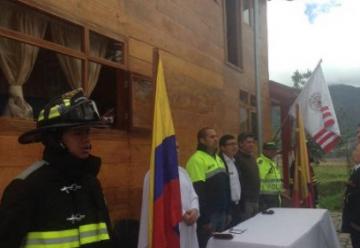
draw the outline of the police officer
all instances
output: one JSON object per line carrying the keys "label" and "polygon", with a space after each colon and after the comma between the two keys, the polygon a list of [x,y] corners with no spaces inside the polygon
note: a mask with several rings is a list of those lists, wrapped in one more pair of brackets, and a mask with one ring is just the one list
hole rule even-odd
{"label": "police officer", "polygon": [[45,147],[42,160],[36,162],[13,180],[5,189],[0,206],[0,247],[8,248],[29,247],[43,248],[48,247],[80,247],[103,248],[112,247],[110,235],[110,223],[100,183],[96,177],[99,171],[101,162],[99,158],[91,155],[91,144],[89,136],[90,127],[98,127],[102,126],[96,106],[94,102],[85,97],[81,89],[77,89],[67,93],[53,100],[41,110],[37,120],[37,128],[21,135],[18,140],[22,144],[42,142]]}
{"label": "police officer", "polygon": [[260,211],[262,211],[272,207],[280,207],[281,205],[282,181],[280,172],[276,163],[273,159],[277,153],[278,149],[277,145],[273,142],[268,142],[263,144],[263,152],[257,159],[257,163],[259,168],[260,180],[260,190],[259,207]]}

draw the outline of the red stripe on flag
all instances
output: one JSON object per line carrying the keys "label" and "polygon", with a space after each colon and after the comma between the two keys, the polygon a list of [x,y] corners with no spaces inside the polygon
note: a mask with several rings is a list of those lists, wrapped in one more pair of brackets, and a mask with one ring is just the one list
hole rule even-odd
{"label": "red stripe on flag", "polygon": [[323,148],[324,152],[327,153],[331,151],[333,149],[334,149],[339,140],[339,136],[336,136],[330,143],[326,144]]}
{"label": "red stripe on flag", "polygon": [[313,137],[314,140],[316,140],[322,136],[325,132],[326,132],[328,131],[324,128],[320,129]]}
{"label": "red stripe on flag", "polygon": [[325,142],[333,136],[336,135],[332,132],[328,131],[328,133],[322,137],[320,137],[322,138],[318,140],[317,143],[322,146]]}
{"label": "red stripe on flag", "polygon": [[323,112],[330,109],[329,108],[328,106],[324,106],[319,109]]}
{"label": "red stripe on flag", "polygon": [[153,248],[180,248],[180,238],[179,234],[178,225],[181,220],[181,202],[177,201],[173,201],[172,199],[180,199],[180,187],[179,180],[172,180],[165,185],[163,193],[154,203],[153,226]]}

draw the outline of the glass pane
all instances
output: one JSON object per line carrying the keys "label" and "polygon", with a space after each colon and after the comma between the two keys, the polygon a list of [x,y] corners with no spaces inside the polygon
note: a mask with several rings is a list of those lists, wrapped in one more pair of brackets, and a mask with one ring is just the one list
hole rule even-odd
{"label": "glass pane", "polygon": [[238,23],[239,18],[238,17],[237,5],[236,0],[227,0],[226,2],[225,0],[226,14],[226,19],[227,51],[227,58],[229,62],[235,65],[239,65],[239,60],[238,53],[239,55],[238,38],[238,34],[239,30]]}
{"label": "glass pane", "polygon": [[104,58],[113,62],[119,63],[123,63],[124,57],[123,59],[124,53],[124,43],[104,36],[94,32],[90,32],[90,55],[96,57]]}
{"label": "glass pane", "polygon": [[58,44],[68,48],[70,48],[77,51],[83,51],[83,40],[82,36],[84,31],[82,27],[73,24],[59,19],[53,18],[52,17],[49,23],[49,27],[44,39]]}
{"label": "glass pane", "polygon": [[[4,0],[0,0],[0,8],[1,12],[0,19],[0,26],[6,28],[16,31],[25,33],[29,35],[34,36],[39,38],[43,38],[46,30],[47,24],[47,17],[35,10],[29,8],[23,5],[19,4],[14,1]],[[26,23],[26,25],[23,24]]]}
{"label": "glass pane", "polygon": [[86,94],[91,96],[91,98],[96,102],[98,109],[99,113],[109,125],[114,125],[116,121],[116,100],[117,98],[116,69],[95,63],[90,62],[88,70],[88,89]]}
{"label": "glass pane", "polygon": [[251,3],[250,1],[252,0],[244,0],[243,3],[243,9],[242,13],[243,17],[243,22],[250,25],[251,23],[251,16],[252,12],[251,14],[252,8]]}
{"label": "glass pane", "polygon": [[247,109],[243,107],[240,107],[240,130],[241,132],[248,131],[249,129],[249,113]]}
{"label": "glass pane", "polygon": [[0,26],[6,28],[26,34],[58,44],[78,51],[82,51],[82,38],[83,28],[57,18],[48,16],[38,11],[16,2],[15,1],[1,0],[0,5],[1,12],[0,19]]}

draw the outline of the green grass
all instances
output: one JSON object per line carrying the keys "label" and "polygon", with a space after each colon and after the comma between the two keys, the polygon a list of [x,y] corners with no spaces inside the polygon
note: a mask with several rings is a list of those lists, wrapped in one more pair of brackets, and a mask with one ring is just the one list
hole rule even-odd
{"label": "green grass", "polygon": [[321,208],[326,208],[332,211],[340,211],[342,208],[343,197],[345,188],[345,183],[348,179],[349,173],[349,168],[345,165],[345,161],[343,164],[336,162],[336,165],[328,162],[324,165],[315,166],[314,170],[318,183],[319,200],[319,204]]}

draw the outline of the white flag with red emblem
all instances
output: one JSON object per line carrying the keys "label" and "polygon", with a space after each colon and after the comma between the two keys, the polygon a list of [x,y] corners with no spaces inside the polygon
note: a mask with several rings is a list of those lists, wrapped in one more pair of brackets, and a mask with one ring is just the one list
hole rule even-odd
{"label": "white flag with red emblem", "polygon": [[335,112],[333,106],[331,96],[322,71],[320,62],[291,107],[289,113],[291,116],[296,117],[296,105],[299,104],[300,113],[302,114],[305,128],[308,133],[314,140],[326,153],[331,151],[336,145],[340,137],[340,132]]}

